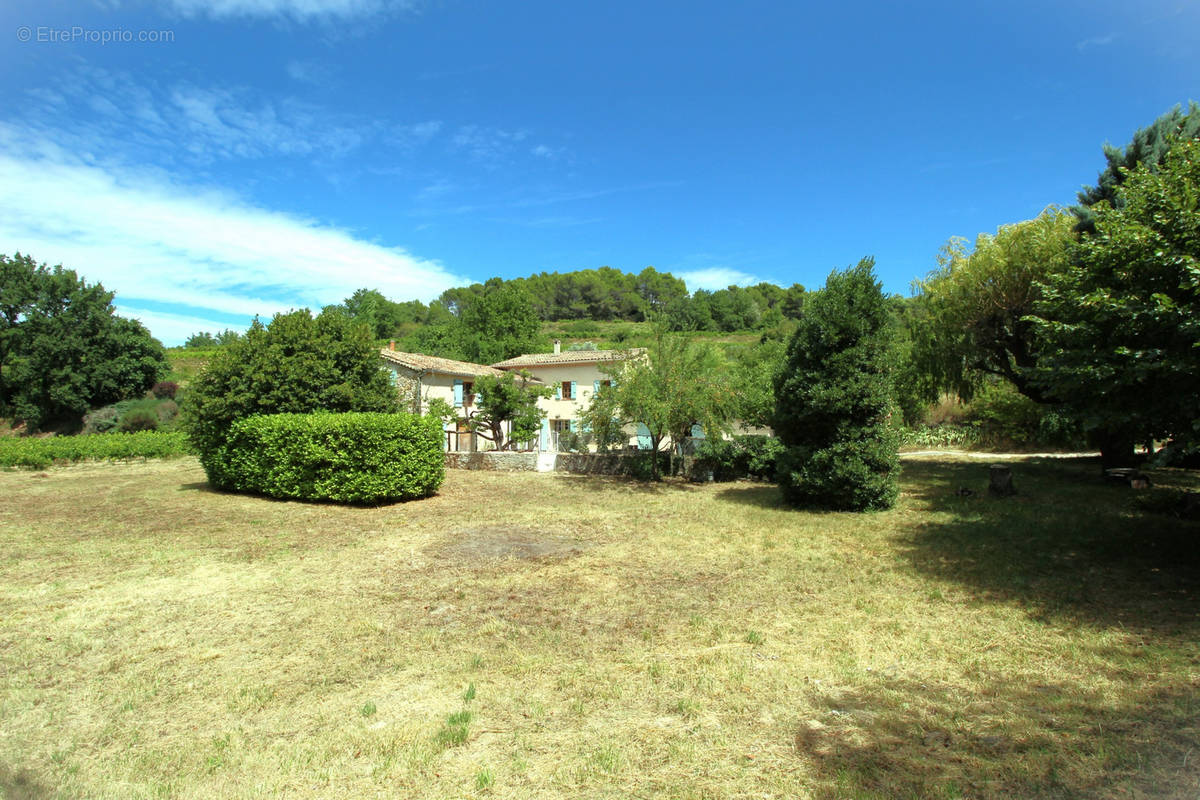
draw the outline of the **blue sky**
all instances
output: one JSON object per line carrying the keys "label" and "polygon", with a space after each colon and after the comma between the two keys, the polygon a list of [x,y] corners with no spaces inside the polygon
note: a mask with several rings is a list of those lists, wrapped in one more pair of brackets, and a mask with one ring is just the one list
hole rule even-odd
{"label": "blue sky", "polygon": [[360,286],[378,288],[393,299],[431,299],[449,287],[486,278],[609,266],[633,272],[648,265],[683,276],[691,289],[761,281],[819,287],[829,271],[873,254],[886,290],[901,293],[930,269],[947,237],[974,235],[1072,201],[1077,188],[1096,179],[1104,141],[1122,144],[1162,112],[1200,96],[1200,5],[1176,0],[976,3],[614,2],[415,0],[199,0],[63,2],[9,0],[0,11],[0,99],[0,251],[65,265],[117,292],[119,312],[140,318],[168,345],[192,332],[245,326],[253,315],[338,302]]}

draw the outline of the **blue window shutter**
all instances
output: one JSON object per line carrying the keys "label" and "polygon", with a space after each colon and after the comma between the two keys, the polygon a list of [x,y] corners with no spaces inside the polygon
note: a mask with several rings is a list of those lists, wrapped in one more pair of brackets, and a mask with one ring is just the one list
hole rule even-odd
{"label": "blue window shutter", "polygon": [[652,439],[648,427],[639,422],[637,425],[637,436],[639,449],[648,450],[652,447]]}
{"label": "blue window shutter", "polygon": [[578,399],[577,382],[573,381],[570,384],[570,399]]}
{"label": "blue window shutter", "polygon": [[454,400],[454,407],[462,407],[464,399],[463,390],[463,380],[455,379],[453,384]]}
{"label": "blue window shutter", "polygon": [[556,384],[555,391],[555,400],[562,400],[562,387],[561,383]]}
{"label": "blue window shutter", "polygon": [[593,383],[593,394],[598,395],[600,391],[600,381],[596,379]]}
{"label": "blue window shutter", "polygon": [[548,419],[543,417],[541,421],[541,431],[539,443],[539,449],[542,451],[549,451],[551,441],[550,428],[550,424]]}
{"label": "blue window shutter", "polygon": [[705,438],[705,435],[702,426],[698,424],[692,426],[690,434],[692,438]]}

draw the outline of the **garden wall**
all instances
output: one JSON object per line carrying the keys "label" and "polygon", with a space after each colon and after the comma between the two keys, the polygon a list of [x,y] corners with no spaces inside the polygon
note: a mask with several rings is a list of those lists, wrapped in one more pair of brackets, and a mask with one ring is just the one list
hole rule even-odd
{"label": "garden wall", "polygon": [[[485,451],[487,452],[452,452],[444,454],[446,467],[452,469],[503,471],[551,471],[582,475],[629,475],[643,477],[649,473],[648,453],[554,453]],[[674,457],[662,452],[659,457],[662,474],[690,474],[692,463],[695,459],[691,457]]]}
{"label": "garden wall", "polygon": [[444,454],[446,467],[454,469],[488,470],[497,471],[535,471],[537,468],[538,452],[499,452],[491,451],[489,452],[452,452]]}

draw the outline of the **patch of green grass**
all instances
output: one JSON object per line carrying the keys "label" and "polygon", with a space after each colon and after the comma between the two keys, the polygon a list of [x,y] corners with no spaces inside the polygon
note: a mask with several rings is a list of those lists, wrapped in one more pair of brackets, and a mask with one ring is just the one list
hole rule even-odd
{"label": "patch of green grass", "polygon": [[376,704],[371,701],[367,701],[360,707],[359,712],[362,717],[369,717],[374,716],[377,710]]}
{"label": "patch of green grass", "polygon": [[475,785],[477,790],[482,791],[490,790],[495,785],[495,775],[490,769],[485,767],[479,770],[475,778]]}
{"label": "patch of green grass", "polygon": [[463,710],[449,715],[444,723],[435,736],[435,741],[443,747],[453,747],[464,744],[467,740],[469,735],[469,726],[473,716],[469,710]]}

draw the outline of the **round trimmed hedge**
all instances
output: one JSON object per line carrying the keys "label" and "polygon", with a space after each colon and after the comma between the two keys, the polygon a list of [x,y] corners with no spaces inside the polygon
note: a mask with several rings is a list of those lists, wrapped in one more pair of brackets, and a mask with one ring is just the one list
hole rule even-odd
{"label": "round trimmed hedge", "polygon": [[280,498],[360,504],[423,498],[434,494],[444,480],[443,434],[440,419],[403,413],[320,413],[257,415],[235,421],[223,445],[201,459],[210,481],[219,488]]}

